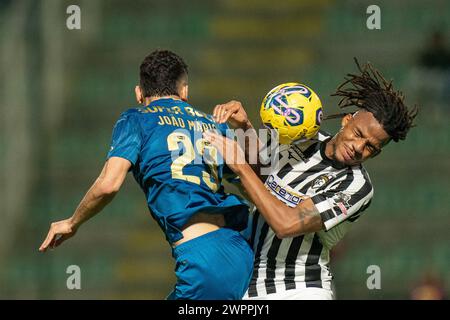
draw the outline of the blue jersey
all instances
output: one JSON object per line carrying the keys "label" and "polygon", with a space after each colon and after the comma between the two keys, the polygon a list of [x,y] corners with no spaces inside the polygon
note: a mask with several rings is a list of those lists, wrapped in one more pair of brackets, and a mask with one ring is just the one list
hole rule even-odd
{"label": "blue jersey", "polygon": [[131,162],[133,175],[145,194],[151,214],[165,233],[170,244],[183,238],[181,229],[195,213],[201,212],[213,214],[224,214],[227,227],[240,231],[246,227],[248,216],[248,205],[239,197],[225,193],[221,184],[224,168],[223,161],[219,161],[217,150],[208,144],[202,137],[202,132],[206,130],[217,130],[224,134],[227,126],[215,123],[211,116],[197,110],[181,100],[167,99],[159,99],[144,107],[130,109],[122,114],[114,127],[111,146],[107,158],[114,157],[125,158]]}

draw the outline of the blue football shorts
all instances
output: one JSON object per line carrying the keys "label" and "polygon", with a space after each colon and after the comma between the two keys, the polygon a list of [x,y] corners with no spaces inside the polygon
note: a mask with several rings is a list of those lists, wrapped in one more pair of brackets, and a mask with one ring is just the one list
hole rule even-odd
{"label": "blue football shorts", "polygon": [[176,261],[175,269],[177,280],[174,291],[166,298],[170,300],[176,299],[195,300],[237,300],[241,299],[247,290],[253,269],[253,262],[254,258],[253,253],[248,243],[240,233],[234,230],[226,228],[221,228],[217,230],[210,232],[181,244],[172,249],[172,254]]}

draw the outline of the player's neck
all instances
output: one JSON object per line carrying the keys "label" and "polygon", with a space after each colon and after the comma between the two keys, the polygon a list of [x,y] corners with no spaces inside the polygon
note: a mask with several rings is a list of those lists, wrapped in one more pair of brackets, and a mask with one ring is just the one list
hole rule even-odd
{"label": "player's neck", "polygon": [[158,96],[146,97],[144,103],[145,101],[145,105],[148,105],[154,101],[162,99],[167,99],[182,100],[179,96],[175,95],[168,95],[166,96]]}
{"label": "player's neck", "polygon": [[334,136],[326,143],[325,150],[325,154],[328,159],[333,160],[334,160],[334,152],[336,140],[336,136]]}

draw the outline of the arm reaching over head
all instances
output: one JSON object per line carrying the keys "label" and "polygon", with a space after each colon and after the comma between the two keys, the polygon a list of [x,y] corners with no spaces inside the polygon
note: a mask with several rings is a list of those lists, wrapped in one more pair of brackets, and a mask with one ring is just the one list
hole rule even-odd
{"label": "arm reaching over head", "polygon": [[[226,123],[227,121],[232,129],[242,129],[244,133],[244,139],[238,139],[244,148],[246,161],[249,163],[254,172],[262,179],[260,171],[262,165],[260,161],[259,154],[260,150],[263,148],[263,144],[259,139],[257,131],[248,118],[248,116],[241,102],[233,100],[223,104],[218,105],[214,108],[213,115],[217,123]],[[252,162],[250,159],[257,160]]]}
{"label": "arm reaching over head", "polygon": [[46,238],[38,250],[44,252],[50,247],[56,247],[66,240],[74,236],[80,225],[102,210],[114,197],[119,190],[131,165],[130,161],[119,157],[110,157],[106,162],[99,176],[81,201],[71,218],[52,223],[50,229]]}
{"label": "arm reaching over head", "polygon": [[242,184],[250,198],[270,226],[275,232],[278,238],[292,237],[321,230],[324,228],[321,216],[310,197],[304,200],[296,207],[292,208],[287,206],[268,191],[257,175],[245,161],[244,153],[240,147],[235,141],[211,132],[205,132],[204,136],[212,145],[216,147],[223,157],[230,169],[240,176]]}

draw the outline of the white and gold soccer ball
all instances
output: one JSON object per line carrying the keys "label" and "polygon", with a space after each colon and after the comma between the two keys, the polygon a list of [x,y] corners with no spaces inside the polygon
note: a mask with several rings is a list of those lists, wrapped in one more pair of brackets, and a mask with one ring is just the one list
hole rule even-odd
{"label": "white and gold soccer ball", "polygon": [[298,83],[284,83],[270,90],[263,100],[260,111],[261,120],[266,127],[277,130],[279,135],[279,141],[283,144],[289,144],[298,140],[306,140],[310,139],[316,135],[320,128],[322,117],[322,105],[320,99],[314,91],[305,85]]}

